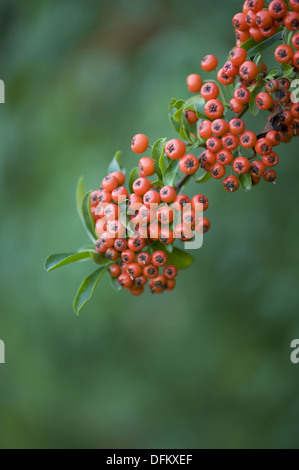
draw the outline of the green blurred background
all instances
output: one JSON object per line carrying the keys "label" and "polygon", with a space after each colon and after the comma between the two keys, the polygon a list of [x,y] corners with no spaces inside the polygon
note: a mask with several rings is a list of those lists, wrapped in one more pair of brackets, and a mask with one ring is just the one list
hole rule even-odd
{"label": "green blurred background", "polygon": [[278,185],[262,184],[249,194],[239,191],[232,195],[224,192],[221,184],[211,181],[205,188],[193,187],[190,192],[203,190],[210,200],[209,216],[213,226],[190,269],[180,274],[176,291],[162,296],[145,295],[137,299],[111,290],[109,279],[103,279],[91,301],[78,318],[72,312],[72,300],[81,281],[94,267],[87,262],[48,274],[43,271],[44,258],[52,252],[72,251],[88,242],[76,213],[74,195],[77,178],[84,174],[88,187],[97,188],[116,149],[122,149],[127,166],[136,166],[137,159],[130,149],[131,136],[138,132],[148,133],[152,142],[160,136],[174,136],[166,115],[171,97],[186,98],[185,76],[200,71],[200,59],[207,52],[215,53],[223,62],[233,43],[231,16],[240,9],[241,1],[165,0],[112,1],[29,0],[25,2],[2,0],[0,8],[0,74],[6,85],[6,104],[0,105],[1,293],[0,336],[6,343],[6,365],[0,365],[0,448],[49,448],[206,448],[299,447],[299,367],[290,362],[290,341],[299,337],[298,308],[299,303],[298,270],[299,193],[296,175],[299,171],[298,141],[281,147]]}

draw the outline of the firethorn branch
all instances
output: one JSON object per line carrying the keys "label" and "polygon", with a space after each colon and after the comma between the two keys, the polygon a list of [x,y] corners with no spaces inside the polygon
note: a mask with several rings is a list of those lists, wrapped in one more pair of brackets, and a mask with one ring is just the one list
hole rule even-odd
{"label": "firethorn branch", "polygon": [[[74,309],[77,314],[91,297],[97,285],[107,271],[110,275],[112,286],[118,290],[123,289],[135,296],[143,294],[146,284],[153,295],[171,291],[175,288],[178,272],[192,264],[193,258],[187,251],[198,235],[204,237],[211,227],[209,219],[202,214],[209,208],[209,201],[202,191],[192,196],[180,193],[193,174],[198,184],[206,183],[211,178],[222,181],[223,189],[232,194],[240,188],[247,192],[263,181],[275,183],[279,158],[276,148],[299,134],[299,105],[291,91],[292,80],[298,77],[299,65],[299,0],[282,1],[245,0],[241,12],[235,14],[232,21],[237,40],[229,55],[229,59],[219,68],[217,56],[210,54],[206,55],[199,64],[204,74],[215,74],[210,78],[202,77],[198,72],[187,75],[187,87],[191,95],[187,100],[173,99],[169,106],[169,119],[178,136],[169,140],[161,138],[150,145],[147,135],[136,133],[131,142],[131,150],[140,157],[127,179],[120,161],[120,152],[116,153],[105,176],[94,191],[86,192],[83,180],[79,180],[77,191],[77,209],[93,244],[88,248],[74,252],[52,255],[46,261],[45,267],[49,271],[73,262],[92,260],[98,267],[81,284],[74,301]],[[261,133],[248,128],[244,118],[249,111],[254,117],[260,114],[265,124]],[[263,62],[266,49],[272,50],[272,61]],[[194,155],[200,147],[201,154]]]}

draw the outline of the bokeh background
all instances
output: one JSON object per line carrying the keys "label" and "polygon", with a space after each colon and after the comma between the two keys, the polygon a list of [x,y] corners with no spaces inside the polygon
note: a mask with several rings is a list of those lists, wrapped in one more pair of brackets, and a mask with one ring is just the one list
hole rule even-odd
{"label": "bokeh background", "polygon": [[226,194],[219,183],[212,181],[204,187],[193,187],[190,192],[203,190],[210,200],[209,216],[213,225],[196,257],[194,265],[179,276],[177,289],[173,293],[155,297],[148,294],[136,299],[111,289],[109,279],[103,279],[91,301],[78,318],[72,312],[72,300],[81,281],[93,268],[90,261],[47,274],[42,270],[45,257],[52,252],[72,251],[88,242],[76,213],[74,194],[78,177],[84,174],[88,188],[97,188],[116,149],[122,149],[124,162],[131,167],[138,161],[130,149],[131,136],[138,132],[148,133],[152,142],[160,136],[174,136],[167,118],[167,106],[172,97],[187,97],[185,78],[187,74],[200,71],[200,59],[207,52],[215,53],[222,62],[233,44],[232,15],[240,9],[241,1],[166,0],[98,1],[44,0],[2,0],[0,8],[0,74],[6,85],[6,104],[0,105],[1,281],[0,337],[6,344],[6,365],[0,365],[0,448],[206,448],[299,447],[299,366],[290,362],[290,341],[299,337],[298,211],[299,201],[298,181],[299,165],[297,140],[280,148],[279,180],[277,186],[262,184],[250,193]]}

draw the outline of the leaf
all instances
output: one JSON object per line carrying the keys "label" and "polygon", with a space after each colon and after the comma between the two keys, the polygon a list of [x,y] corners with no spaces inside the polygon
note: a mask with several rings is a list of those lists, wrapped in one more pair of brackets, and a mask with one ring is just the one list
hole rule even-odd
{"label": "leaf", "polygon": [[197,124],[189,124],[186,116],[184,112],[182,112],[181,116],[181,120],[184,133],[186,136],[187,140],[191,143],[193,143],[198,140],[197,135]]}
{"label": "leaf", "polygon": [[165,172],[163,179],[164,185],[173,186],[174,181],[177,174],[179,170],[179,161],[177,160],[173,160]]}
{"label": "leaf", "polygon": [[122,289],[118,282],[118,278],[112,278],[110,275],[110,278],[111,284],[114,290],[119,291]]}
{"label": "leaf", "polygon": [[250,191],[252,188],[252,181],[250,173],[245,173],[247,174],[241,175],[238,177],[240,184],[241,188],[245,191]]}
{"label": "leaf", "polygon": [[195,104],[190,104],[186,106],[182,109],[189,111],[194,111],[196,114],[198,119],[204,120],[206,119],[206,115],[205,115],[200,112]]}
{"label": "leaf", "polygon": [[179,133],[180,131],[180,123],[178,123],[178,122],[174,120],[173,116],[170,112],[169,114],[169,119],[171,124],[176,132]]}
{"label": "leaf", "polygon": [[76,204],[78,213],[82,221],[83,221],[83,210],[82,208],[84,197],[86,193],[85,185],[83,176],[81,176],[78,181],[76,191]]}
{"label": "leaf", "polygon": [[256,54],[253,60],[253,61],[260,69],[261,59],[262,61],[262,56],[259,52],[258,54]]}
{"label": "leaf", "polygon": [[282,78],[286,78],[293,74],[294,72],[294,67],[291,65],[286,64],[282,64],[281,66],[282,70]]}
{"label": "leaf", "polygon": [[204,183],[210,180],[211,178],[211,174],[210,172],[206,172],[198,178],[195,179],[196,183]]}
{"label": "leaf", "polygon": [[173,244],[169,244],[167,245],[163,245],[165,249],[166,252],[168,253],[172,253],[174,248]]}
{"label": "leaf", "polygon": [[133,189],[132,189],[134,181],[139,178],[139,171],[138,167],[136,167],[131,170],[129,178],[129,189],[131,194],[133,191]]}
{"label": "leaf", "polygon": [[254,39],[250,39],[240,46],[246,50],[249,57],[252,57],[259,53],[261,53],[261,54],[267,49],[282,38],[282,30],[278,32],[273,36],[257,43]]}
{"label": "leaf", "polygon": [[172,114],[172,108],[174,108],[178,109],[184,106],[185,102],[186,101],[181,99],[177,100],[176,98],[173,98],[169,105],[169,110]]}
{"label": "leaf", "polygon": [[68,253],[62,253],[50,255],[46,260],[44,266],[46,271],[49,272],[60,267],[76,262],[90,259],[91,256],[89,251],[85,250],[87,251]]}
{"label": "leaf", "polygon": [[182,107],[178,109],[173,115],[173,119],[178,122],[181,122],[181,115],[183,111],[184,107]]}
{"label": "leaf", "polygon": [[284,35],[285,39],[285,43],[290,46],[292,47],[292,40],[294,33],[294,31],[289,30],[285,28]]}
{"label": "leaf", "polygon": [[110,262],[106,257],[94,250],[90,250],[90,256],[95,263],[101,265],[105,264],[109,264]]}
{"label": "leaf", "polygon": [[154,144],[152,148],[152,158],[154,161],[154,166],[158,177],[162,179],[166,169],[166,167],[164,159],[164,150],[165,146],[166,138],[159,138]]}
{"label": "leaf", "polygon": [[276,77],[280,75],[280,73],[278,69],[270,69],[266,77],[266,80],[271,80]]}
{"label": "leaf", "polygon": [[195,106],[197,112],[197,116],[202,119],[206,119],[206,114],[205,116],[204,110],[205,104],[206,102],[201,95],[202,94],[196,94],[198,95],[194,95],[187,100],[186,100],[185,104],[185,108],[188,109],[189,109],[190,104],[191,106]]}
{"label": "leaf", "polygon": [[117,172],[119,171],[123,173],[125,173],[125,169],[124,166],[121,165],[119,161],[121,153],[121,151],[117,151],[114,156],[108,167],[108,174],[113,172]]}
{"label": "leaf", "polygon": [[249,105],[250,112],[255,116],[260,112],[260,110],[257,106],[255,101],[257,96],[259,92],[263,91],[264,87],[264,85],[260,85],[256,87],[255,87],[251,94]]}
{"label": "leaf", "polygon": [[[174,246],[172,253],[167,252],[167,264],[175,265],[178,269],[185,269],[189,267],[193,262],[194,261],[194,257],[184,250],[181,250],[175,247]],[[166,251],[166,247],[162,246],[161,250]]]}
{"label": "leaf", "polygon": [[95,224],[91,211],[90,201],[91,191],[89,191],[89,192],[85,194],[83,201],[82,208],[83,222],[87,232],[93,242],[97,239],[95,232]]}
{"label": "leaf", "polygon": [[78,315],[81,310],[85,305],[91,298],[96,287],[98,283],[108,268],[108,266],[102,266],[95,271],[85,279],[84,279],[79,288],[73,303],[73,307],[76,314]]}

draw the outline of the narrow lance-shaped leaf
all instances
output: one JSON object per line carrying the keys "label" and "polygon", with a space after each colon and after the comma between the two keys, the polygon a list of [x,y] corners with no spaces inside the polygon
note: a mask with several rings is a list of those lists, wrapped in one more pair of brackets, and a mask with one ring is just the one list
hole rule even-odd
{"label": "narrow lance-shaped leaf", "polygon": [[136,167],[131,170],[129,178],[129,189],[131,194],[133,191],[133,184],[135,180],[139,178],[139,169]]}
{"label": "narrow lance-shaped leaf", "polygon": [[86,230],[88,234],[93,242],[96,240],[95,227],[95,223],[91,212],[90,201],[91,191],[89,191],[84,197],[82,206],[83,220]]}
{"label": "narrow lance-shaped leaf", "polygon": [[75,262],[87,260],[91,258],[90,251],[86,250],[87,251],[68,253],[62,253],[50,255],[46,260],[44,266],[46,271],[51,271],[58,268]]}
{"label": "narrow lance-shaped leaf", "polygon": [[81,176],[78,181],[76,191],[76,204],[78,213],[82,221],[83,221],[83,209],[82,209],[84,197],[86,193],[85,185],[83,176]]}
{"label": "narrow lance-shaped leaf", "polygon": [[264,90],[264,85],[258,85],[251,93],[251,95],[249,105],[250,112],[255,116],[260,112],[260,109],[257,107],[256,102],[256,98],[258,94],[259,93]]}
{"label": "narrow lance-shaped leaf", "polygon": [[179,170],[179,161],[175,160],[173,160],[165,172],[163,180],[164,184],[164,185],[173,186],[174,181],[177,174]]}
{"label": "narrow lance-shaped leaf", "polygon": [[96,287],[98,283],[107,270],[109,266],[102,266],[95,271],[85,279],[80,286],[78,290],[75,298],[73,303],[73,307],[76,314],[78,314],[81,310],[91,298]]}
{"label": "narrow lance-shaped leaf", "polygon": [[250,39],[244,43],[240,46],[246,50],[249,57],[252,57],[259,53],[261,53],[261,54],[267,49],[282,38],[282,30],[281,30],[273,36],[257,43],[256,44],[256,40]]}
{"label": "narrow lance-shaped leaf", "polygon": [[[165,173],[165,167],[163,158],[164,156],[164,150],[166,138],[159,138],[154,144],[152,150],[152,158],[154,161],[154,166],[157,174],[160,179],[162,179],[163,174],[163,170]],[[161,163],[162,169],[160,166]]]}
{"label": "narrow lance-shaped leaf", "polygon": [[108,167],[108,173],[117,172],[119,171],[123,173],[125,172],[125,168],[121,165],[119,161],[120,159],[121,151],[117,151]]}

